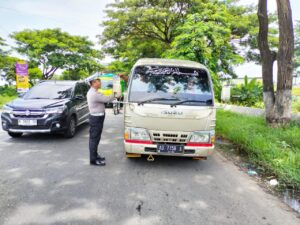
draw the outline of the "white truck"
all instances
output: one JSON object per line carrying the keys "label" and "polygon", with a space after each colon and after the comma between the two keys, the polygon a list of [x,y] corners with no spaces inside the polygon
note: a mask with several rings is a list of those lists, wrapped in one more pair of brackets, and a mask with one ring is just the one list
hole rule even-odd
{"label": "white truck", "polygon": [[153,155],[166,155],[186,157],[191,157],[197,159],[205,159],[214,151],[216,116],[216,112],[214,104],[214,96],[212,82],[209,72],[204,66],[196,62],[184,60],[160,59],[139,59],[133,67],[129,78],[128,91],[125,96],[124,119],[124,140],[125,150],[128,157],[139,157],[142,155],[149,155],[148,160],[154,160]]}

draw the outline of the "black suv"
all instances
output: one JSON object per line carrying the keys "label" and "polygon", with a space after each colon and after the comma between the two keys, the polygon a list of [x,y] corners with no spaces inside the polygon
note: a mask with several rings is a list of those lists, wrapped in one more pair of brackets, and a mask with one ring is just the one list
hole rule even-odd
{"label": "black suv", "polygon": [[45,81],[38,84],[31,89],[23,96],[5,105],[1,117],[3,130],[7,131],[11,137],[20,137],[24,133],[42,133],[63,132],[66,137],[70,138],[74,136],[76,131],[76,127],[84,122],[88,121],[89,113],[86,96],[89,87],[85,82],[71,81]]}

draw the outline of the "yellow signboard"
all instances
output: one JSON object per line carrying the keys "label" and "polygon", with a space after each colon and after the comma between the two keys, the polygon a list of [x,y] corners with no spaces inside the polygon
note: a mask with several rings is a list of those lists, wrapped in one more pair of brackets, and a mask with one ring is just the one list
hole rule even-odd
{"label": "yellow signboard", "polygon": [[24,61],[20,61],[16,63],[16,84],[18,92],[25,92],[29,89],[29,85],[28,68],[28,63]]}
{"label": "yellow signboard", "polygon": [[27,76],[19,75],[17,73],[16,80],[17,88],[20,89],[29,89],[29,83],[28,74]]}

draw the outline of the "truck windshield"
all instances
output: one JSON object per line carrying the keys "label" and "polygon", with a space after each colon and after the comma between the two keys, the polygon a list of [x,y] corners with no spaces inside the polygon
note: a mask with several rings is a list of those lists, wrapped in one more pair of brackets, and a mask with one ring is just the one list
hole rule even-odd
{"label": "truck windshield", "polygon": [[101,89],[106,90],[114,88],[113,87],[113,80],[111,80],[101,79]]}
{"label": "truck windshield", "polygon": [[153,101],[153,103],[174,104],[174,101],[168,101],[168,99],[177,99],[186,105],[211,105],[213,96],[209,79],[207,72],[205,70],[197,69],[176,67],[160,66],[140,66],[135,68],[131,78],[131,86],[129,90],[129,101],[134,102],[141,102],[153,99],[158,99],[157,101]]}
{"label": "truck windshield", "polygon": [[24,95],[24,99],[63,99],[70,98],[72,93],[72,86],[70,85],[62,84],[58,84],[50,82],[43,82],[45,83],[41,83],[35,86],[28,92]]}

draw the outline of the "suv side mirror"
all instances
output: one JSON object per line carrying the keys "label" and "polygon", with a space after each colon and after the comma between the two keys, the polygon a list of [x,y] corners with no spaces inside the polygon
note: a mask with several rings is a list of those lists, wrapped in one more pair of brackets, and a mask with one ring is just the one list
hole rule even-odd
{"label": "suv side mirror", "polygon": [[82,95],[76,95],[74,99],[79,100],[83,100],[84,98],[84,96]]}

